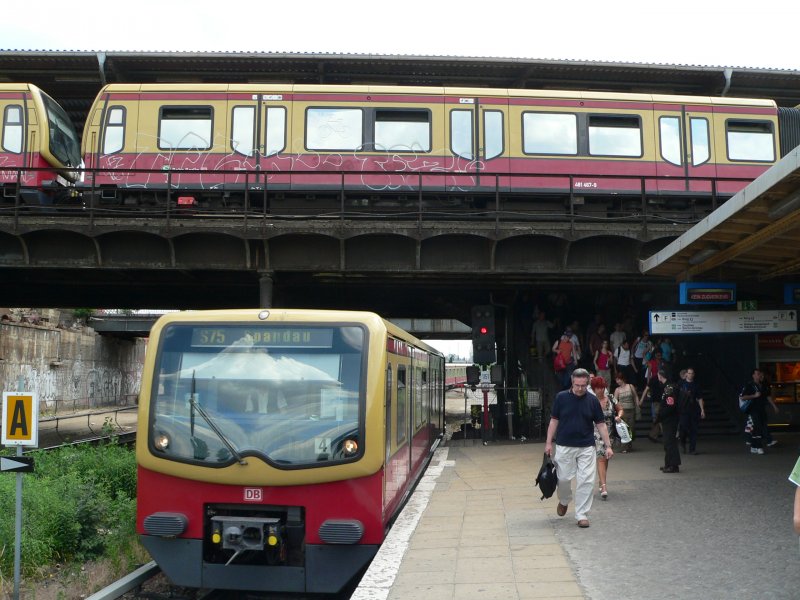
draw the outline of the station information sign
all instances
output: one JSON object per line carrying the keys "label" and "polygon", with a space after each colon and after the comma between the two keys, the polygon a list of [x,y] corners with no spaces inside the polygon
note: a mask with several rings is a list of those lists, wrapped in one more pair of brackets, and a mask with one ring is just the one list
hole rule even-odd
{"label": "station information sign", "polygon": [[792,332],[797,331],[797,311],[793,309],[778,309],[774,310],[726,311],[690,311],[654,310],[649,312],[650,331],[652,335],[707,334],[730,333],[751,333]]}

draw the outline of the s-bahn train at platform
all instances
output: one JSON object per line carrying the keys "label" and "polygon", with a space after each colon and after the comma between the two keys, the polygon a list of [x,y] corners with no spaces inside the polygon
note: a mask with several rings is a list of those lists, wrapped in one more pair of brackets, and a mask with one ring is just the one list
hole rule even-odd
{"label": "s-bahn train at platform", "polygon": [[425,468],[443,433],[445,363],[442,354],[371,312],[257,309],[171,313],[161,317],[152,329],[142,377],[137,445],[138,481],[137,529],[144,545],[169,579],[178,585],[202,588],[279,592],[336,593],[369,564]]}
{"label": "s-bahn train at platform", "polygon": [[95,205],[162,206],[166,203],[203,208],[255,208],[292,214],[336,209],[346,200],[351,208],[401,207],[423,201],[442,208],[491,203],[498,196],[519,202],[535,202],[543,197],[628,195],[639,208],[642,194],[655,201],[725,198],[737,192],[800,143],[800,109],[778,108],[772,100],[570,91],[419,87],[256,84],[114,84],[103,87],[90,111],[81,144],[87,173],[83,195]]}
{"label": "s-bahn train at platform", "polygon": [[73,185],[79,176],[78,170],[81,166],[80,140],[68,115],[58,103],[35,85],[23,83],[0,83],[0,114],[2,118],[2,130],[0,134],[0,185],[3,202],[20,197],[23,202],[31,204],[51,204],[67,202],[77,196]]}

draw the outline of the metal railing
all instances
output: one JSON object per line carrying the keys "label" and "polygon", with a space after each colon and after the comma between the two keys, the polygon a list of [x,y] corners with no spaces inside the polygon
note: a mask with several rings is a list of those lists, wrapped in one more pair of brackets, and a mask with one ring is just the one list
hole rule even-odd
{"label": "metal railing", "polygon": [[[82,216],[91,223],[98,218],[123,215],[166,219],[210,216],[238,217],[246,224],[249,219],[356,219],[387,218],[419,221],[469,219],[494,222],[498,226],[505,221],[568,221],[573,227],[579,223],[634,222],[643,224],[662,222],[691,224],[703,218],[723,200],[752,180],[739,178],[680,178],[652,175],[643,176],[625,175],[506,173],[428,171],[408,173],[389,172],[297,170],[287,171],[92,169],[81,171],[83,182],[54,196],[52,188],[25,187],[23,173],[42,169],[16,169],[16,182],[4,184],[0,207],[0,216],[12,216],[16,226],[19,215],[45,209],[49,215],[66,214]],[[53,203],[23,202],[23,197],[49,198]],[[181,197],[193,198],[187,205],[178,204]],[[196,196],[204,198],[198,205]]]}

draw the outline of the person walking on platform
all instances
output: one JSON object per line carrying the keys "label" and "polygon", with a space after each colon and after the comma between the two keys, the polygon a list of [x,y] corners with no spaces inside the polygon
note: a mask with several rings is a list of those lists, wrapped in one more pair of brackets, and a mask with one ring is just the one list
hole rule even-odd
{"label": "person walking on platform", "polygon": [[688,452],[693,455],[698,454],[696,447],[700,421],[705,418],[704,402],[700,388],[695,379],[695,368],[689,367],[686,372],[684,381],[680,383],[678,388],[679,398],[680,423],[679,428],[682,451],[687,453],[687,439],[689,444]]}
{"label": "person walking on platform", "polygon": [[532,326],[532,341],[536,349],[537,357],[540,362],[544,360],[549,352],[551,347],[550,338],[550,331],[553,327],[553,324],[547,320],[545,312],[540,310]]}
{"label": "person walking on platform", "polygon": [[662,425],[665,456],[664,463],[660,470],[666,473],[678,473],[681,462],[678,446],[677,434],[679,419],[678,394],[677,386],[669,381],[665,370],[659,370],[657,376],[663,388],[657,421]]}
{"label": "person walking on platform", "polygon": [[[567,328],[561,338],[555,342],[552,348],[553,353],[557,355],[554,361],[554,369],[563,390],[570,387],[571,376],[572,372],[576,369],[579,356],[572,341],[573,333],[571,329]],[[560,365],[555,364],[560,360]]]}
{"label": "person walking on platform", "polygon": [[752,421],[752,429],[750,437],[751,453],[764,455],[764,446],[768,435],[766,407],[768,401],[770,401],[764,382],[764,374],[759,368],[755,368],[752,372],[752,380],[745,385],[740,395],[741,400],[750,401],[748,413]]}
{"label": "person walking on platform", "polygon": [[[600,402],[594,394],[588,393],[589,372],[579,367],[571,373],[571,388],[556,395],[551,411],[551,417],[547,432],[545,454],[552,456],[556,466],[558,477],[557,493],[558,501],[557,512],[558,516],[564,516],[572,499],[572,480],[576,479],[575,500],[575,517],[579,527],[585,528],[591,526],[587,516],[592,506],[596,461],[596,450],[594,436],[595,425],[606,448],[605,455],[607,460],[613,457],[611,442]],[[555,453],[553,453],[553,443],[555,439]]]}
{"label": "person walking on platform", "polygon": [[636,409],[640,402],[638,398],[635,386],[628,382],[627,378],[623,372],[617,372],[616,381],[617,386],[614,393],[615,398],[623,410],[626,417],[626,421],[629,427],[631,435],[631,441],[623,445],[622,449],[622,453],[627,453],[633,450],[632,444],[636,418]]}
{"label": "person walking on platform", "polygon": [[[622,409],[612,395],[608,392],[606,380],[601,376],[591,377],[591,387],[593,392],[598,399],[605,419],[606,426],[609,432],[615,427],[615,423],[620,421],[624,413]],[[595,427],[594,434],[597,459],[597,471],[599,482],[600,493],[602,500],[606,500],[608,496],[607,487],[607,478],[608,460],[606,457],[606,446],[596,425]]]}

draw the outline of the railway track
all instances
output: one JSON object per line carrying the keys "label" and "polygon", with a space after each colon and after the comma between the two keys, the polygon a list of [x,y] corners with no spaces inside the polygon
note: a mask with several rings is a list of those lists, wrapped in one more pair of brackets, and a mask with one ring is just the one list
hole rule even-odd
{"label": "railway track", "polygon": [[172,585],[162,574],[155,561],[151,561],[88,597],[86,600],[135,600],[139,599],[160,600],[348,600],[359,582],[355,581],[340,593],[335,595],[271,594],[252,592],[236,592],[229,590],[198,590]]}

